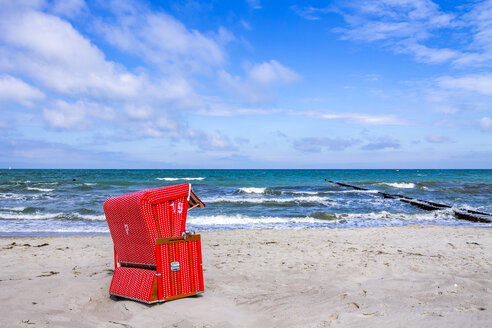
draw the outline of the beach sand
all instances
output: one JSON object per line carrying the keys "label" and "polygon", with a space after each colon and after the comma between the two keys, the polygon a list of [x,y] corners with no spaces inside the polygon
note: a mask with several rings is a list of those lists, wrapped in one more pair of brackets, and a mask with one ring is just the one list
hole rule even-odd
{"label": "beach sand", "polygon": [[152,305],[111,297],[108,293],[113,267],[112,241],[110,236],[76,237],[0,238],[0,250],[2,265],[0,272],[0,327],[281,327],[490,327],[492,320],[492,229],[482,228],[434,226],[407,226],[378,228],[295,230],[247,230],[202,232],[205,292],[198,296]]}

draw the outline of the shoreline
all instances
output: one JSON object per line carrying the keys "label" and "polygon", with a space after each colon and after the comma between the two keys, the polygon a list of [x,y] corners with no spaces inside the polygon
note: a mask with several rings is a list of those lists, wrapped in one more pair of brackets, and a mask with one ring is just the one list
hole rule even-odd
{"label": "shoreline", "polygon": [[[292,227],[288,228],[284,227],[260,228],[233,228],[227,229],[205,230],[200,231],[196,230],[197,234],[204,233],[222,232],[245,231],[261,231],[265,230],[286,231],[292,230],[296,231],[301,230],[333,230],[356,229],[354,230],[363,229],[377,229],[382,228],[422,226],[439,227],[473,228],[482,229],[491,229],[492,226],[487,226],[486,223],[480,224],[482,223],[475,223],[474,225],[466,224],[461,225],[441,224],[432,223],[424,224],[409,223],[408,224],[381,226],[342,227]],[[99,233],[89,232],[84,233],[82,232],[61,232],[57,233],[51,232],[42,232],[37,234],[29,232],[21,234],[13,231],[12,235],[0,233],[0,239],[11,238],[59,238],[82,237],[98,237],[111,236],[109,230],[106,232],[97,232]],[[189,231],[195,231],[195,230],[186,230]]]}
{"label": "shoreline", "polygon": [[108,292],[113,266],[112,241],[110,235],[57,237],[0,237],[0,253],[5,264],[0,272],[0,315],[5,326],[64,327],[69,324],[74,327],[138,327],[142,326],[215,327],[277,327],[384,326],[428,327],[440,325],[452,327],[469,326],[486,326],[491,321],[492,285],[490,274],[492,267],[492,230],[465,226],[408,225],[403,226],[360,228],[288,229],[262,229],[215,231],[202,232],[205,292],[197,296],[150,306],[127,300],[110,298]]}

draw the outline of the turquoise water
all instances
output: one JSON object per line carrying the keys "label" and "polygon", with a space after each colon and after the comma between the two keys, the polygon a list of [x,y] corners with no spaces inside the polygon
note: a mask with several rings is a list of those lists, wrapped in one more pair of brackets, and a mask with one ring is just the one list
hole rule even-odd
{"label": "turquoise water", "polygon": [[[280,228],[365,227],[416,224],[462,225],[488,227],[492,224],[475,223],[456,219],[451,210],[425,211],[394,199],[384,199],[374,192],[379,191],[439,202],[456,207],[492,213],[492,170],[0,170],[0,235],[76,235],[108,233],[102,205],[106,198],[144,189],[187,182],[191,183],[195,192],[206,204],[206,208],[190,210],[187,225],[188,230],[216,230],[262,228]],[[357,185],[370,190],[357,191],[328,183],[324,179]]]}

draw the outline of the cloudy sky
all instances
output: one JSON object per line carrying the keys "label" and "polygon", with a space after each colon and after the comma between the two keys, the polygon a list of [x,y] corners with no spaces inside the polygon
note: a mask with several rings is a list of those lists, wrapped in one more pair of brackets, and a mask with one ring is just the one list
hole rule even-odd
{"label": "cloudy sky", "polygon": [[236,0],[154,2],[134,1],[16,1],[0,0],[0,167],[25,168],[492,168],[492,1],[369,0],[339,1],[272,1]]}

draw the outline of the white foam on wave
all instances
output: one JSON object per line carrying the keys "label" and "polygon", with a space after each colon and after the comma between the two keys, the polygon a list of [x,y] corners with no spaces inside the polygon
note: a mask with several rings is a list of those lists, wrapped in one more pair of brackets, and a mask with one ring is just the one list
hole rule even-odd
{"label": "white foam on wave", "polygon": [[12,193],[0,193],[0,198],[6,199],[17,200],[24,200],[27,198],[24,195]]}
{"label": "white foam on wave", "polygon": [[272,197],[242,197],[226,196],[224,197],[215,197],[202,200],[206,203],[218,203],[222,202],[239,203],[253,203],[257,204],[266,203],[288,203],[292,202],[303,203],[319,203],[327,205],[329,204],[332,205],[337,203],[330,199],[324,197],[316,196],[303,196],[286,198]]}
{"label": "white foam on wave", "polygon": [[38,220],[55,219],[63,215],[63,213],[47,213],[43,214],[37,213],[30,214],[10,213],[0,213],[0,219],[9,220]]}
{"label": "white foam on wave", "polygon": [[447,210],[442,210],[430,212],[412,213],[393,213],[385,211],[362,213],[358,213],[336,214],[337,219],[347,221],[350,226],[359,226],[361,227],[366,226],[368,227],[382,225],[394,225],[412,223],[434,223],[443,222],[456,221],[453,211],[446,209]]}
{"label": "white foam on wave", "polygon": [[452,208],[455,210],[459,211],[460,210],[464,210],[484,212],[490,212],[490,206],[480,206],[476,207],[469,205],[465,203],[460,203],[462,204],[454,204]]}
{"label": "white foam on wave", "polygon": [[0,227],[0,233],[20,233],[24,234],[31,233],[68,233],[72,234],[83,233],[109,233],[109,229],[106,227],[77,227],[57,228],[43,226],[35,228],[28,228],[24,227],[21,232],[17,227]]}
{"label": "white foam on wave", "polygon": [[413,223],[429,224],[430,223],[443,223],[448,224],[456,221],[452,211],[444,210],[431,213],[427,212],[421,213],[392,213],[385,211],[365,213],[334,213],[335,217],[332,219],[322,219],[309,216],[301,217],[284,217],[266,216],[252,217],[240,214],[232,215],[219,215],[188,217],[187,223],[207,229],[242,228],[250,229],[261,228],[295,228],[318,227],[369,227],[399,225]]}
{"label": "white foam on wave", "polygon": [[16,212],[20,212],[24,211],[27,207],[15,207],[11,208],[1,208],[0,211],[5,211]]}
{"label": "white foam on wave", "polygon": [[274,227],[275,225],[291,223],[314,223],[320,220],[307,217],[272,217],[268,216],[252,217],[239,214],[234,215],[216,215],[208,216],[188,217],[187,221],[191,224],[205,226],[228,226],[247,225],[252,227],[260,225],[263,226],[267,225]]}
{"label": "white foam on wave", "polygon": [[105,221],[106,219],[104,215],[87,215],[75,213],[70,214],[64,213],[36,213],[28,214],[18,213],[23,211],[19,211],[16,213],[0,213],[0,219],[7,220],[43,220],[54,219],[63,221],[64,219],[69,221],[74,218],[77,219],[87,220],[94,221]]}
{"label": "white foam on wave", "polygon": [[265,193],[266,189],[267,188],[259,187],[245,187],[243,188],[239,188],[239,191],[242,192],[246,193],[261,194]]}
{"label": "white foam on wave", "polygon": [[395,188],[408,189],[415,188],[416,185],[413,183],[378,183],[381,185],[386,185]]}
{"label": "white foam on wave", "polygon": [[200,181],[205,179],[205,177],[187,177],[179,178],[169,177],[166,177],[162,178],[156,178],[156,180],[171,181],[185,180],[188,181]]}
{"label": "white foam on wave", "polygon": [[290,193],[294,194],[298,194],[313,195],[321,194],[323,192],[307,191],[294,191]]}
{"label": "white foam on wave", "polygon": [[74,215],[78,218],[81,218],[85,220],[96,221],[106,221],[106,219],[105,215],[88,215],[76,214]]}
{"label": "white foam on wave", "polygon": [[55,197],[51,194],[43,193],[37,193],[27,194],[21,195],[23,194],[7,193],[0,193],[0,199],[17,200],[27,201],[37,199],[51,199]]}
{"label": "white foam on wave", "polygon": [[54,190],[54,189],[43,188],[31,187],[27,187],[27,190],[35,191],[46,192],[50,192]]}
{"label": "white foam on wave", "polygon": [[374,194],[380,192],[377,190],[341,190],[343,191],[338,191],[336,192],[345,193],[370,193]]}

